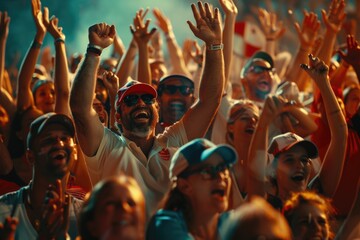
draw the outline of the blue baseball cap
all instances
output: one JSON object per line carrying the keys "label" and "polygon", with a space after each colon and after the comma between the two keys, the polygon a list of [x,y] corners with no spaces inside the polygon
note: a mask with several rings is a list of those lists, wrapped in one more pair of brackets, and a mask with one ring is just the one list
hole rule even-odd
{"label": "blue baseball cap", "polygon": [[169,176],[172,181],[187,168],[207,161],[210,156],[215,153],[219,154],[223,159],[225,164],[234,164],[237,160],[237,154],[234,148],[227,144],[223,144],[217,145],[208,140],[203,138],[199,138],[191,141],[181,147],[177,150],[172,158],[170,166],[170,172]]}

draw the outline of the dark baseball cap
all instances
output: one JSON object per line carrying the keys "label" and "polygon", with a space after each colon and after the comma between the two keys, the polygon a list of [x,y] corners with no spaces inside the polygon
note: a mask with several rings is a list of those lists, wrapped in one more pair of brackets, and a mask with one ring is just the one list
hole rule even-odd
{"label": "dark baseball cap", "polygon": [[264,65],[264,63],[266,67],[270,69],[274,68],[274,63],[272,57],[267,53],[263,51],[258,51],[249,59],[243,67],[240,74],[241,78],[243,78],[245,74],[251,66],[256,65]]}
{"label": "dark baseball cap", "polygon": [[30,149],[32,145],[34,140],[45,128],[47,126],[51,124],[59,124],[65,127],[69,132],[72,138],[73,137],[75,136],[75,127],[73,122],[71,118],[66,115],[52,112],[43,115],[37,118],[31,123],[29,132],[27,136],[27,148],[29,148]]}

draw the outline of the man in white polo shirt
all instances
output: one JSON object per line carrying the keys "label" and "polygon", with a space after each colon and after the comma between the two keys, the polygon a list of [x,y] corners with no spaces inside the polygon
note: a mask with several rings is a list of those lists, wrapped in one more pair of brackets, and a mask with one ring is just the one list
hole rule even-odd
{"label": "man in white polo shirt", "polygon": [[119,89],[116,104],[116,121],[121,127],[121,136],[116,135],[102,126],[91,106],[93,93],[95,88],[96,73],[99,65],[101,50],[112,44],[115,36],[115,28],[104,23],[94,25],[89,28],[89,42],[87,53],[74,81],[71,94],[70,103],[76,126],[79,142],[86,157],[90,175],[94,184],[104,177],[115,175],[122,171],[136,179],[145,196],[148,215],[153,212],[169,186],[169,166],[171,157],[176,149],[190,140],[204,136],[218,108],[223,89],[224,73],[222,34],[218,9],[209,15],[203,10],[209,6],[199,3],[200,12],[193,4],[192,8],[197,26],[188,21],[189,26],[196,36],[204,41],[207,47],[205,67],[200,88],[199,99],[187,112],[180,121],[166,129],[162,134],[155,135],[155,126],[159,119],[156,92],[148,83],[131,82]]}

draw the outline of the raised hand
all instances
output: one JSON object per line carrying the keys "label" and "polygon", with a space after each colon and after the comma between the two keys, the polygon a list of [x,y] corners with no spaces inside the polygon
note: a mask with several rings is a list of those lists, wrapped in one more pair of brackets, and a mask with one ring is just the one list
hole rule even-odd
{"label": "raised hand", "polygon": [[155,17],[157,21],[156,20],[156,25],[166,34],[172,31],[172,26],[170,21],[158,8],[154,8],[153,10],[153,14]]}
{"label": "raised hand", "polygon": [[68,194],[64,195],[61,184],[61,180],[57,180],[55,185],[50,185],[46,194],[46,197],[44,202],[42,218],[40,228],[39,235],[39,239],[50,239],[62,237],[63,239],[67,234],[69,218],[69,212],[70,198]]}
{"label": "raised hand", "polygon": [[119,88],[119,80],[118,78],[113,72],[109,71],[105,71],[103,74],[103,82],[108,91],[110,96],[116,96],[117,92]]}
{"label": "raised hand", "polygon": [[237,15],[238,14],[238,10],[233,0],[219,0],[219,2],[223,10],[227,16],[233,14],[233,15]]}
{"label": "raised hand", "polygon": [[41,4],[40,0],[32,0],[32,13],[34,21],[36,25],[37,31],[37,33],[42,35],[44,38],[46,31],[46,27],[44,23],[48,17],[48,8],[44,8],[44,14],[41,10]]}
{"label": "raised hand", "polygon": [[298,37],[300,41],[301,48],[304,49],[310,49],[314,45],[316,38],[318,32],[320,27],[320,22],[318,19],[317,15],[313,12],[308,13],[305,9],[303,12],[304,18],[301,27],[297,21],[295,24],[295,28],[298,34]]}
{"label": "raised hand", "polygon": [[346,15],[344,9],[345,11],[345,4],[344,0],[332,0],[327,14],[323,8],[321,12],[323,20],[328,30],[332,31],[336,33],[339,32],[342,26],[343,20],[345,19]]}
{"label": "raised hand", "polygon": [[59,21],[57,17],[53,16],[52,16],[49,21],[49,24],[47,26],[47,31],[52,35],[54,39],[58,39],[60,38],[64,40],[65,40],[65,36],[63,32],[62,31],[62,27],[59,27],[58,24]]}
{"label": "raised hand", "polygon": [[92,44],[100,47],[105,48],[112,44],[116,35],[115,26],[113,25],[109,25],[105,23],[98,23],[100,24],[91,25],[93,26],[89,27],[88,32],[89,44]]}
{"label": "raised hand", "polygon": [[0,10],[0,40],[6,40],[8,36],[9,30],[10,17],[8,15],[6,11],[5,12],[1,12]]}
{"label": "raised hand", "polygon": [[150,20],[146,20],[145,24],[144,25],[143,19],[141,15],[141,12],[137,12],[133,22],[135,24],[132,26],[130,26],[131,33],[133,34],[134,39],[138,45],[138,46],[142,44],[144,45],[148,45],[147,44],[156,30],[156,28],[152,28],[150,32],[148,32],[148,27],[150,23]]}
{"label": "raised hand", "polygon": [[282,97],[281,96],[269,95],[266,99],[264,105],[264,107],[262,111],[262,115],[264,115],[267,120],[268,118],[269,123],[276,118],[277,115],[283,113],[286,109],[286,107],[288,103],[289,102]]}
{"label": "raised hand", "polygon": [[317,85],[324,83],[327,81],[328,81],[328,76],[329,68],[325,63],[325,62],[316,57],[312,57],[314,56],[311,54],[309,54],[309,65],[305,64],[301,64],[300,67],[305,70],[310,77],[314,80]]}
{"label": "raised hand", "polygon": [[353,66],[359,66],[360,64],[360,47],[358,43],[353,35],[348,35],[347,38],[347,53],[344,52],[340,50],[338,52],[343,60],[344,60],[349,64]]}
{"label": "raised hand", "polygon": [[265,35],[267,40],[276,40],[283,36],[283,33],[284,35],[286,29],[285,28],[282,21],[278,21],[276,13],[272,13],[267,11],[267,10],[260,8],[258,9],[260,24],[261,22],[261,27]]}
{"label": "raised hand", "polygon": [[213,9],[212,11],[208,3],[203,4],[202,2],[198,2],[198,10],[195,5],[196,4],[191,4],[191,6],[196,24],[196,27],[192,22],[188,21],[187,22],[190,28],[194,35],[205,42],[207,46],[214,44],[222,44],[222,25],[218,8]]}

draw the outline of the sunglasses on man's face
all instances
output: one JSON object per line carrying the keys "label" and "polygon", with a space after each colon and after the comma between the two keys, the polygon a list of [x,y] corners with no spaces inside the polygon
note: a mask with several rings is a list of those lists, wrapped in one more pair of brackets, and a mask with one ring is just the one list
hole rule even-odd
{"label": "sunglasses on man's face", "polygon": [[270,66],[270,68],[261,66],[251,66],[248,71],[249,72],[256,73],[254,74],[259,74],[265,72],[265,71],[273,73],[275,72],[275,68],[271,68]]}
{"label": "sunglasses on man's face", "polygon": [[149,94],[145,94],[141,95],[130,95],[126,96],[123,100],[124,103],[129,107],[136,105],[140,98],[145,104],[149,105],[153,104],[155,101],[155,99],[153,95]]}
{"label": "sunglasses on man's face", "polygon": [[183,96],[188,96],[193,93],[193,88],[189,86],[185,86],[167,85],[163,85],[159,87],[159,92],[161,93],[165,93],[170,95],[174,95],[178,90]]}

